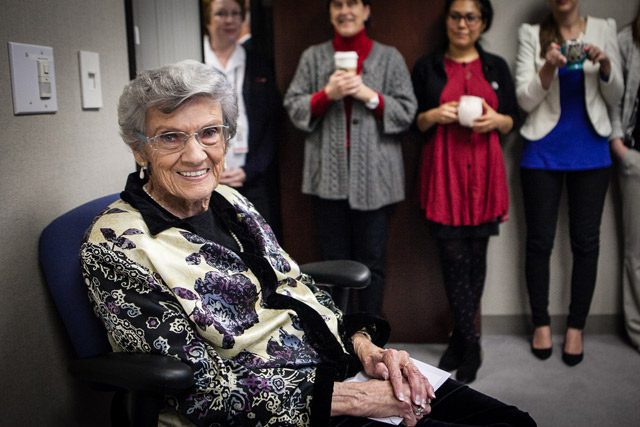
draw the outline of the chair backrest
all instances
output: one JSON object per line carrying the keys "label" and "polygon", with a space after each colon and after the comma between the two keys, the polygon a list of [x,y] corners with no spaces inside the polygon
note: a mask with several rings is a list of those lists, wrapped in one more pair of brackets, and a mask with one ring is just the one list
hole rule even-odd
{"label": "chair backrest", "polygon": [[87,289],[82,278],[79,254],[80,246],[85,233],[95,217],[108,205],[120,196],[116,194],[111,194],[86,203],[60,216],[45,228],[40,236],[39,247],[39,260],[46,282],[72,343],[77,356],[83,358],[111,351],[104,327],[93,311],[88,296]]}

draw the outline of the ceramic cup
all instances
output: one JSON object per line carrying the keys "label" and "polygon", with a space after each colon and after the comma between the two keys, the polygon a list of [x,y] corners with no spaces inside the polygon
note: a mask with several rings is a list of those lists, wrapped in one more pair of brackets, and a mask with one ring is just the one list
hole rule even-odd
{"label": "ceramic cup", "polygon": [[583,66],[583,64],[587,57],[587,55],[584,49],[585,46],[583,42],[576,40],[568,40],[563,42],[560,49],[562,54],[566,57],[567,61],[566,67],[569,69],[581,69]]}
{"label": "ceramic cup", "polygon": [[353,51],[343,51],[341,52],[335,52],[334,56],[335,66],[336,70],[343,70],[356,72],[357,68],[358,58],[357,52]]}
{"label": "ceramic cup", "polygon": [[458,118],[459,122],[462,126],[471,127],[473,126],[473,121],[481,116],[483,112],[483,100],[481,97],[468,95],[464,95],[460,97],[458,108]]}

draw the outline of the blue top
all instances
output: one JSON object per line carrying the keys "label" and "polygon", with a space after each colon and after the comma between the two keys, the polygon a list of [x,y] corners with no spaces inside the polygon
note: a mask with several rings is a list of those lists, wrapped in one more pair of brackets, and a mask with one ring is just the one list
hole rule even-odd
{"label": "blue top", "polygon": [[582,69],[570,70],[564,67],[559,69],[560,99],[561,114],[558,123],[549,133],[539,140],[531,141],[526,141],[522,156],[521,167],[534,169],[557,170],[584,170],[608,167],[612,164],[608,138],[600,136],[594,129],[588,116],[585,103],[584,86],[584,74]]}

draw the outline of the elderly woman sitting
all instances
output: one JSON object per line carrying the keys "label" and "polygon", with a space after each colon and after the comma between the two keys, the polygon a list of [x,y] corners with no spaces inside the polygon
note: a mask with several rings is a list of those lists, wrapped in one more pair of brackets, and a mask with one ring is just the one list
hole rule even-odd
{"label": "elderly woman sitting", "polygon": [[[193,367],[196,382],[192,390],[167,402],[181,420],[198,425],[236,425],[289,426],[370,425],[366,417],[401,416],[407,426],[424,420],[441,418],[481,424],[497,421],[520,425],[534,425],[526,414],[450,380],[443,385],[436,400],[433,388],[411,363],[407,352],[381,348],[389,335],[386,322],[364,315],[342,316],[326,293],[319,290],[279,245],[268,225],[245,198],[228,186],[218,185],[225,152],[236,130],[237,106],[233,90],[220,73],[200,63],[188,61],[141,73],[123,90],[118,109],[121,135],[132,150],[141,173],[132,173],[120,198],[97,217],[82,246],[81,257],[90,297],[116,351],[159,353],[176,357]],[[359,383],[342,382],[347,376],[362,368],[374,379]]]}

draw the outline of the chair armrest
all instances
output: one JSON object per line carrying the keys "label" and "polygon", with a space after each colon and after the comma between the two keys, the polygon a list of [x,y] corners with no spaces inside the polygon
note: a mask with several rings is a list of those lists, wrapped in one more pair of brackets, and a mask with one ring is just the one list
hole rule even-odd
{"label": "chair armrest", "polygon": [[181,392],[191,387],[194,382],[193,371],[190,366],[175,358],[156,354],[138,353],[112,352],[93,357],[74,360],[70,363],[69,370],[76,378],[90,382],[138,392],[140,391],[164,394],[173,394]]}
{"label": "chair armrest", "polygon": [[300,268],[302,272],[311,276],[318,285],[327,286],[335,286],[356,289],[364,289],[369,285],[371,278],[371,273],[368,267],[361,263],[356,261],[346,260],[330,260],[301,264]]}

